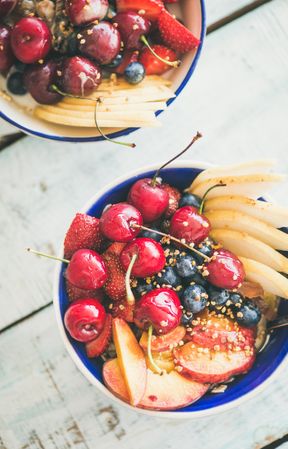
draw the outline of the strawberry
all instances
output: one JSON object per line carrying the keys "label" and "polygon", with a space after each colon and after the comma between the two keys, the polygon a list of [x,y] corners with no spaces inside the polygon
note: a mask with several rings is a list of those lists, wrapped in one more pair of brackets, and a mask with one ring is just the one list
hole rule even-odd
{"label": "strawberry", "polygon": [[138,60],[139,55],[139,51],[135,50],[127,50],[123,52],[123,57],[122,61],[119,66],[115,68],[115,72],[118,74],[124,74],[124,72],[126,68],[129,64],[133,62],[137,62]]}
{"label": "strawberry", "polygon": [[110,309],[113,318],[117,318],[115,317],[121,318],[128,322],[133,322],[134,320],[134,311],[135,305],[129,305],[127,301],[125,296],[120,300],[113,303]]}
{"label": "strawberry", "polygon": [[90,358],[97,357],[103,353],[105,351],[109,344],[111,339],[112,331],[112,317],[109,313],[108,315],[107,313],[105,322],[104,327],[100,335],[95,339],[87,343],[86,344],[86,348],[87,356]]}
{"label": "strawberry", "polygon": [[166,10],[164,9],[161,13],[158,20],[159,31],[164,42],[167,46],[172,48],[172,49],[181,53],[185,53],[189,51],[198,46],[200,42],[191,32]]}
{"label": "strawberry", "polygon": [[[156,74],[161,75],[171,68],[166,64],[155,57],[146,46],[141,52],[139,59],[139,61],[144,67],[147,75],[151,75]],[[151,45],[152,49],[162,58],[169,61],[176,61],[177,57],[174,51],[162,45]]]}
{"label": "strawberry", "polygon": [[99,219],[82,213],[77,213],[70,226],[66,234],[64,245],[64,257],[69,259],[72,257],[73,253],[80,249],[90,249],[98,251],[102,243],[103,239],[99,229]]}
{"label": "strawberry", "polygon": [[72,301],[79,299],[88,298],[93,298],[98,299],[101,303],[103,299],[103,292],[101,289],[91,290],[86,290],[79,288],[78,288],[73,285],[66,279],[66,290],[69,300]]}
{"label": "strawberry", "polygon": [[169,204],[167,209],[164,215],[166,219],[167,218],[170,218],[176,211],[178,209],[179,201],[181,197],[180,191],[176,188],[171,186],[168,184],[162,184],[162,189],[166,191],[168,193],[169,197]]}
{"label": "strawberry", "polygon": [[117,242],[113,242],[107,249],[105,252],[107,254],[113,254],[117,256],[121,256],[120,255],[122,251],[126,245],[126,243]]}
{"label": "strawberry", "polygon": [[131,11],[135,11],[142,15],[147,19],[151,21],[156,21],[159,16],[161,12],[164,8],[163,1],[161,0],[116,0],[117,12]]}
{"label": "strawberry", "polygon": [[106,251],[102,255],[106,263],[106,266],[108,270],[108,278],[104,286],[104,290],[111,300],[116,301],[122,299],[126,295],[125,280],[125,272],[120,262],[119,257],[112,253]]}

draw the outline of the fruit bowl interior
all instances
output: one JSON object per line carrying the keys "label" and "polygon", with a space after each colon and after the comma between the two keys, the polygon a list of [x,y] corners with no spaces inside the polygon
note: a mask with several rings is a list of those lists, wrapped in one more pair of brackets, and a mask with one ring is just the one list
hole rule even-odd
{"label": "fruit bowl interior", "polygon": [[[56,140],[77,142],[82,141],[92,141],[103,140],[95,128],[71,127],[49,123],[37,118],[32,115],[31,111],[35,103],[28,94],[23,97],[15,96],[9,101],[0,95],[0,117],[1,117],[24,132],[40,137]],[[182,18],[184,24],[202,41],[198,48],[188,53],[183,57],[181,67],[168,71],[164,76],[172,81],[172,87],[177,97],[189,80],[196,66],[201,50],[205,33],[205,13],[204,0],[184,0],[181,3],[181,10],[177,9],[177,16]],[[125,129],[110,129],[110,136],[115,137],[128,134],[136,129],[134,128],[127,128]],[[0,91],[5,89],[5,79],[0,75]]]}
{"label": "fruit bowl interior", "polygon": [[[197,402],[187,407],[171,412],[160,412],[137,409],[147,414],[177,418],[204,416],[232,407],[261,389],[272,379],[274,374],[283,363],[288,350],[288,328],[274,330],[265,349],[257,356],[256,361],[252,368],[247,374],[237,377],[228,387],[224,393],[214,394],[208,393]],[[63,317],[68,304],[68,300],[65,289],[65,280],[64,276],[65,266],[57,267],[55,282],[55,304],[56,314],[61,333],[67,349],[78,367],[87,378],[101,390],[119,402],[124,403],[112,395],[103,384],[102,373],[103,362],[99,359],[88,359],[85,352],[85,347],[70,338],[63,325]],[[91,215],[99,217],[107,204],[125,201],[130,188],[135,181],[141,178],[153,176],[156,171],[152,169],[140,171],[133,176],[117,180],[113,186],[109,186],[94,197],[83,211]],[[173,164],[173,168],[167,168],[160,173],[164,181],[182,190],[190,185],[192,181],[201,170],[201,164],[177,162]],[[282,299],[279,311],[280,315],[288,314],[288,302]]]}

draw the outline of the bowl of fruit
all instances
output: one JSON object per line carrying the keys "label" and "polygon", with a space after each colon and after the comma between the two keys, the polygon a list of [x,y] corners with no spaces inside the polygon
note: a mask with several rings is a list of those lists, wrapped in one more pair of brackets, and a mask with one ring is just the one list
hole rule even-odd
{"label": "bowl of fruit", "polygon": [[[177,418],[206,416],[235,406],[260,391],[272,381],[287,361],[288,311],[288,236],[287,232],[288,210],[264,199],[263,195],[282,180],[284,176],[271,172],[274,163],[265,160],[220,167],[189,161],[173,161],[160,167],[146,167],[124,176],[98,192],[74,218],[66,234],[60,257],[48,255],[58,261],[55,274],[54,301],[57,321],[66,348],[79,369],[98,389],[125,406],[151,415]],[[187,148],[199,138],[198,133]]]}
{"label": "bowl of fruit", "polygon": [[115,0],[37,0],[33,2],[26,0],[0,0],[0,116],[26,133],[52,139],[70,141],[95,141],[127,134],[140,127],[158,127],[160,123],[157,117],[183,89],[193,73],[199,57],[205,33],[205,17],[204,0]]}

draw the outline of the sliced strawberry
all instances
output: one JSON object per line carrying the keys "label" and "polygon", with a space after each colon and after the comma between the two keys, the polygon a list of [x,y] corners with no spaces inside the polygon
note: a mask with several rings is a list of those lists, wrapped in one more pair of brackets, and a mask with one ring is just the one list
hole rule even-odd
{"label": "sliced strawberry", "polygon": [[166,10],[164,9],[161,13],[158,20],[158,24],[161,36],[165,44],[172,49],[181,53],[185,53],[195,48],[199,45],[200,41],[191,32]]}
{"label": "sliced strawberry", "polygon": [[[147,47],[144,47],[140,54],[139,61],[145,68],[146,75],[151,75],[156,74],[160,75],[164,73],[171,68],[166,64],[155,57]],[[173,61],[177,60],[176,53],[172,50],[162,45],[151,45],[152,49],[162,58],[168,61]]]}
{"label": "sliced strawberry", "polygon": [[100,233],[99,226],[99,219],[82,213],[77,213],[70,226],[66,234],[64,245],[64,257],[69,259],[72,257],[73,253],[80,249],[90,249],[94,250],[99,251],[101,245],[103,241],[103,237]]}
{"label": "sliced strawberry", "polygon": [[118,74],[124,74],[124,72],[126,68],[129,64],[133,62],[137,62],[138,60],[139,55],[139,51],[135,50],[126,50],[128,51],[124,51],[123,56],[122,62],[120,64],[114,71]]}
{"label": "sliced strawberry", "polygon": [[119,257],[114,254],[105,251],[102,256],[103,256],[108,272],[108,278],[104,286],[104,290],[107,295],[114,301],[120,300],[126,295],[125,280],[125,272],[120,262]]}
{"label": "sliced strawberry", "polygon": [[113,254],[117,256],[121,256],[120,255],[122,251],[126,245],[126,243],[117,242],[113,242],[106,250],[105,253],[108,254]]}
{"label": "sliced strawberry", "polygon": [[[182,326],[178,326],[173,330],[165,335],[157,336],[153,336],[151,343],[151,350],[155,352],[161,352],[171,350],[172,347],[178,345],[179,342],[183,340],[186,332],[185,328]],[[140,346],[145,350],[147,350],[147,346],[148,338],[147,332],[143,332],[141,338],[139,342]]]}
{"label": "sliced strawberry", "polygon": [[115,318],[121,318],[128,322],[133,322],[134,320],[134,310],[135,306],[133,305],[129,305],[127,301],[126,296],[120,300],[113,303],[112,302],[111,309],[109,306],[109,309],[114,319]]}
{"label": "sliced strawberry", "polygon": [[232,377],[232,376],[246,372],[250,369],[255,359],[255,352],[253,347],[246,350],[234,351],[215,351],[200,347],[192,342],[188,342],[184,346],[175,348],[173,352],[174,356],[174,361],[180,372],[183,374],[189,375],[193,380],[205,383],[216,383],[226,381]]}
{"label": "sliced strawberry", "polygon": [[79,288],[78,288],[73,285],[66,279],[66,290],[69,300],[72,301],[79,299],[88,298],[93,298],[97,299],[101,302],[102,302],[104,294],[102,289],[92,290],[86,290]]}
{"label": "sliced strawberry", "polygon": [[103,353],[108,346],[110,342],[112,333],[112,317],[109,313],[108,315],[107,313],[105,322],[104,327],[100,335],[95,339],[87,343],[86,344],[86,348],[87,356],[90,358],[97,357]]}
{"label": "sliced strawberry", "polygon": [[160,0],[116,0],[117,13],[118,12],[131,11],[135,11],[146,18],[151,21],[155,21],[163,10],[164,8],[163,2]]}
{"label": "sliced strawberry", "polygon": [[168,184],[162,184],[162,189],[166,191],[168,193],[169,197],[169,205],[164,215],[166,217],[164,218],[169,218],[175,213],[178,208],[179,204],[179,201],[181,197],[181,193],[180,192],[177,188],[173,187]]}

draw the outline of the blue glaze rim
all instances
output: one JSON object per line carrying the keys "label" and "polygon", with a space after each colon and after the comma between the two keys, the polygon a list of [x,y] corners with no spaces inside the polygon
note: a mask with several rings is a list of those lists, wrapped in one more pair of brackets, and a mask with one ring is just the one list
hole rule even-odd
{"label": "blue glaze rim", "polygon": [[[138,412],[155,416],[175,418],[207,416],[233,407],[260,391],[268,384],[285,364],[284,361],[288,352],[288,329],[278,329],[273,335],[264,351],[258,355],[253,367],[247,374],[240,376],[230,385],[224,393],[218,394],[207,394],[198,401],[191,405],[174,411],[152,411],[132,407],[116,397],[105,388],[102,377],[102,363],[87,358],[83,345],[72,340],[66,332],[63,323],[63,318],[68,302],[65,290],[65,281],[63,275],[66,266],[63,264],[56,269],[54,288],[54,303],[58,325],[66,347],[72,358],[78,367],[89,380],[108,396],[122,405]],[[120,200],[128,191],[130,185],[140,178],[153,175],[155,169],[144,169],[132,175],[116,181],[110,186],[100,192],[94,200],[86,207],[82,211],[92,215],[100,214],[107,203]],[[194,169],[190,163],[177,162],[170,168],[163,170],[162,176],[165,181],[173,184],[182,189],[191,183],[192,179],[201,171],[200,164],[193,163]],[[288,314],[288,301],[281,300],[280,315]],[[287,227],[284,231],[288,232]]]}
{"label": "blue glaze rim", "polygon": [[[13,120],[9,117],[5,115],[3,111],[0,111],[0,117],[15,127],[29,135],[51,140],[77,143],[80,142],[94,142],[106,140],[102,136],[80,137],[74,137],[51,135],[34,131],[26,127],[19,124]],[[182,82],[175,92],[175,97],[168,100],[167,105],[168,106],[177,98],[184,88],[188,82],[192,75],[195,69],[202,50],[204,40],[206,31],[206,15],[205,0],[200,0],[201,10],[201,27],[200,44],[191,65],[184,78]],[[128,135],[133,132],[137,131],[140,128],[126,128],[124,130],[109,134],[107,136],[112,139]],[[155,116],[157,116],[164,111],[157,111]]]}

